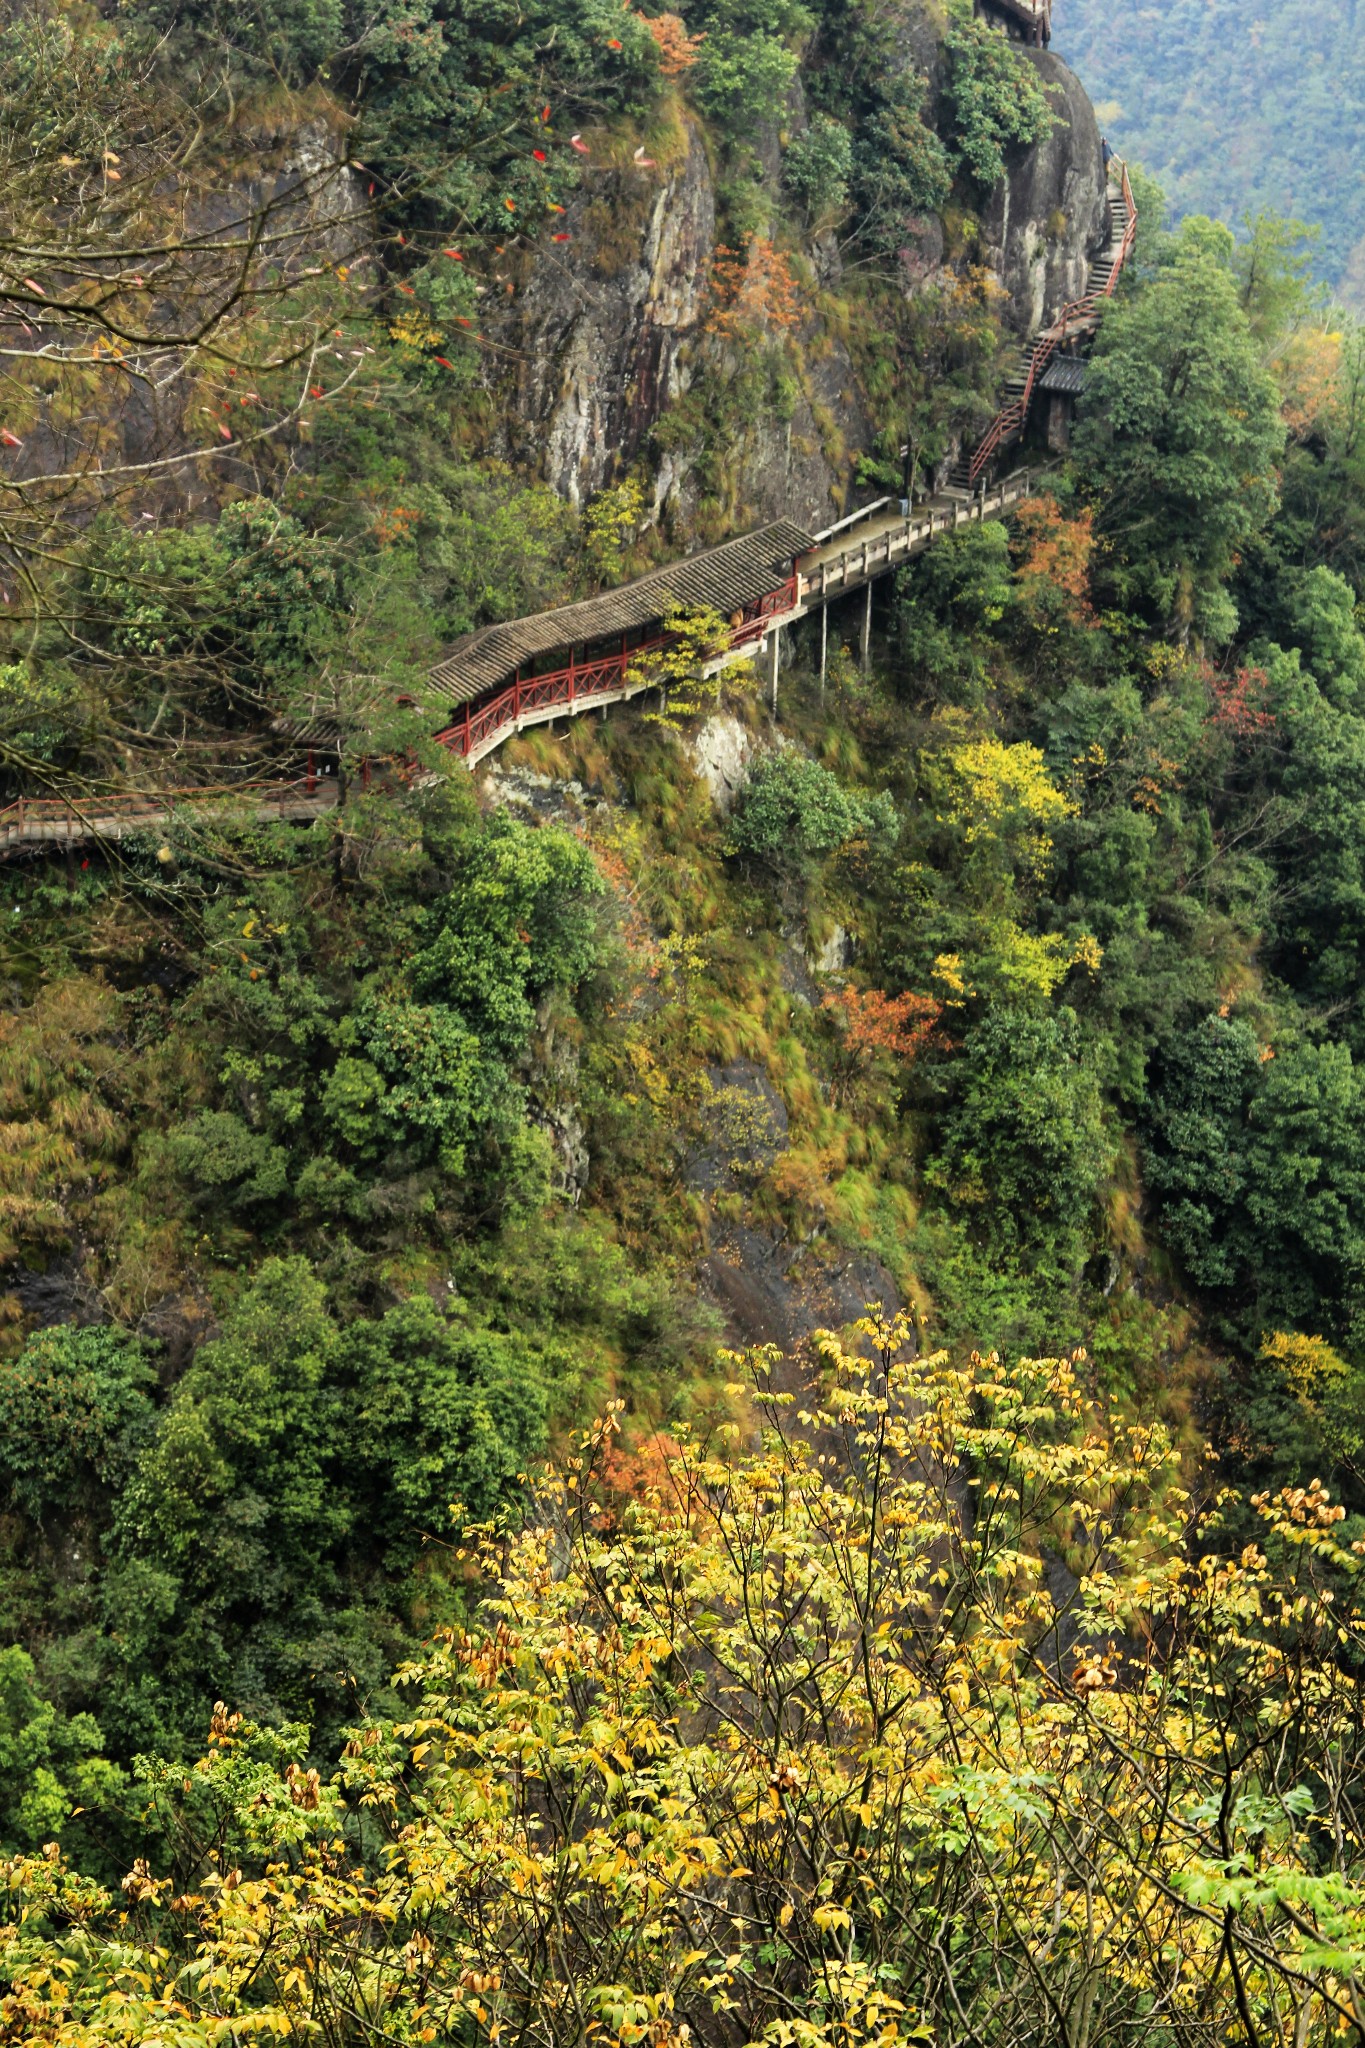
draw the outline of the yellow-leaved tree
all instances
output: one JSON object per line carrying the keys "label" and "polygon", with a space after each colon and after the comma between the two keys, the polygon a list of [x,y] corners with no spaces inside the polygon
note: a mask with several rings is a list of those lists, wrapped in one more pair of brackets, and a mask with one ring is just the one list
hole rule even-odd
{"label": "yellow-leaved tree", "polygon": [[161,1850],[133,1867],[115,1898],[68,1870],[58,1850],[8,1865],[0,2042],[85,2048],[112,2043],[568,2044],[773,2043],[775,2048],[893,2048],[902,2041],[1299,2047],[1365,2033],[1360,1561],[1320,1486],[1259,1499],[1260,1541],[1225,1547],[1218,1505],[1194,1501],[1161,1428],[1104,1412],[1085,1392],[1083,1361],[919,1358],[907,1322],[867,1321],[855,1352],[828,1340],[824,1392],[805,1412],[776,1391],[773,1356],[755,1358],[761,1441],[733,1432],[661,1446],[646,1497],[623,1502],[600,1487],[614,1414],[535,1490],[526,1528],[467,1542],[488,1593],[468,1631],[446,1632],[404,1677],[417,1702],[407,1723],[357,1726],[333,1784],[281,1757],[289,1742],[216,1711],[208,1758],[154,1783]]}

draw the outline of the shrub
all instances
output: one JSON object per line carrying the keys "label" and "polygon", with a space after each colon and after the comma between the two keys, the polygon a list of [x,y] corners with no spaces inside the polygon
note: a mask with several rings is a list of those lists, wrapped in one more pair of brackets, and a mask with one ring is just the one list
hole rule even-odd
{"label": "shrub", "polygon": [[783,183],[801,200],[812,219],[843,206],[847,199],[853,167],[853,141],[849,130],[843,123],[827,115],[817,114],[806,132],[793,140],[782,161]]}
{"label": "shrub", "polygon": [[783,878],[795,881],[810,878],[823,861],[857,838],[889,843],[898,828],[894,803],[886,791],[873,798],[844,788],[826,768],[792,748],[760,757],[752,772],[731,825],[730,850],[755,859]]}

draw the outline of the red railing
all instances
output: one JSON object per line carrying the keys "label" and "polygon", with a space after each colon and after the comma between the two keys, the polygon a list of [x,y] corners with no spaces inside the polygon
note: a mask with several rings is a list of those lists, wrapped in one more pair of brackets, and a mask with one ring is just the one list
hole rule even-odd
{"label": "red railing", "polygon": [[1023,431],[1035,387],[1056,350],[1071,334],[1094,323],[1100,303],[1112,295],[1134,245],[1137,223],[1137,214],[1126,164],[1120,163],[1120,190],[1128,214],[1119,248],[1103,286],[1064,307],[1059,319],[1040,336],[1033,350],[1023,391],[1000,412],[975,450],[968,468],[968,481],[974,488],[991,459],[1005,441],[1016,438]]}
{"label": "red railing", "polygon": [[[663,634],[633,647],[583,661],[571,660],[568,666],[507,685],[492,698],[467,706],[461,718],[435,736],[437,741],[467,760],[506,730],[514,729],[528,714],[586,707],[596,699],[618,695],[627,687],[627,672],[640,658],[674,643],[677,635]],[[741,623],[730,631],[727,646],[730,652],[765,636],[771,619],[795,608],[799,579],[794,575],[758,600]]]}

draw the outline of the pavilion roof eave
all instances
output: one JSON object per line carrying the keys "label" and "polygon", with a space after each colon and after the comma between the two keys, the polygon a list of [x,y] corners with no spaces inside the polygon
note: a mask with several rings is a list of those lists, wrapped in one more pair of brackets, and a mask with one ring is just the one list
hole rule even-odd
{"label": "pavilion roof eave", "polygon": [[528,617],[488,626],[466,635],[445,651],[430,671],[430,685],[446,704],[463,704],[506,681],[520,668],[552,652],[589,645],[657,623],[674,604],[711,607],[728,616],[767,595],[789,575],[791,562],[814,545],[813,536],[796,522],[783,518],[714,548],[682,558],[601,595]]}

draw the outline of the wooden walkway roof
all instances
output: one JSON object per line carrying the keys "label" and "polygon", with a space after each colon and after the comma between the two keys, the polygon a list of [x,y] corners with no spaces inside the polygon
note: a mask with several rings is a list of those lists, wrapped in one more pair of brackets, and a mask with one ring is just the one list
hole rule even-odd
{"label": "wooden walkway roof", "polygon": [[814,536],[793,521],[782,518],[751,533],[667,565],[597,597],[472,632],[447,649],[430,672],[430,682],[441,698],[460,705],[509,679],[518,668],[552,652],[590,645],[658,622],[674,603],[690,606],[709,605],[727,616],[767,595],[789,575],[794,558],[814,546]]}

